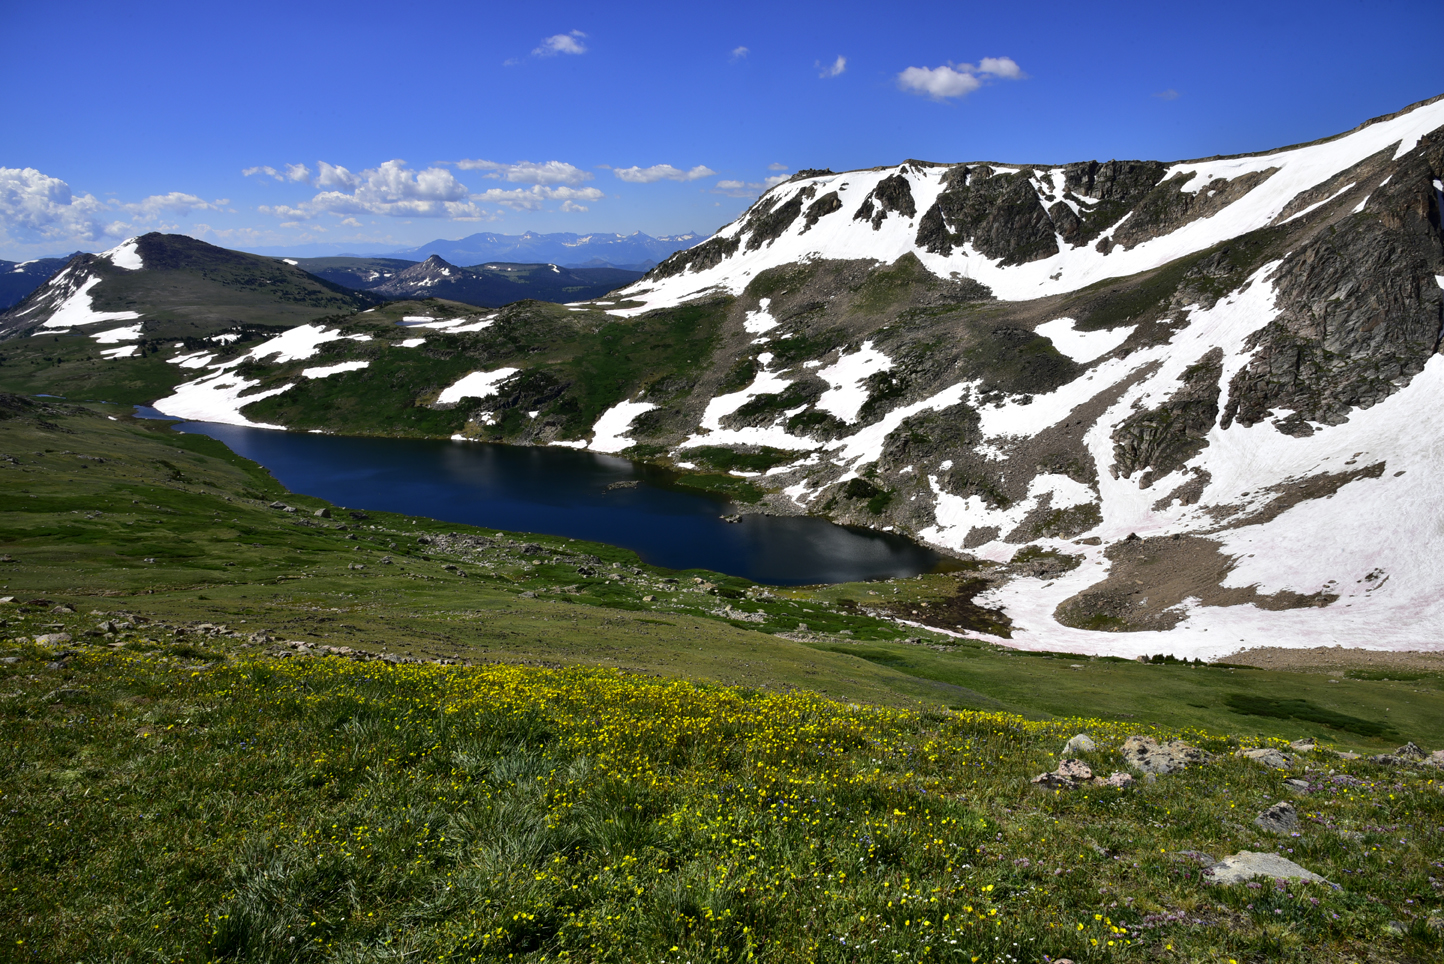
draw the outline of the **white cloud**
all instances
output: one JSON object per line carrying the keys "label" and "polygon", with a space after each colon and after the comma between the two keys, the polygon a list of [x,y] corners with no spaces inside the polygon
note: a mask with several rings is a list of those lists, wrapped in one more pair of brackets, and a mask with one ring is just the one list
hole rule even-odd
{"label": "white cloud", "polygon": [[788,166],[783,164],[774,162],[774,163],[768,165],[768,169],[774,171],[785,171],[790,170]]}
{"label": "white cloud", "polygon": [[532,55],[544,57],[560,54],[578,55],[585,53],[588,48],[581,42],[587,35],[579,30],[573,30],[568,33],[554,35],[543,40],[540,45],[532,51]]}
{"label": "white cloud", "polygon": [[978,68],[978,73],[990,75],[1006,79],[1026,79],[1017,63],[1008,57],[994,58],[985,57],[981,59]]}
{"label": "white cloud", "polygon": [[659,164],[644,168],[637,166],[615,169],[614,173],[619,179],[631,183],[652,183],[663,180],[682,181],[690,181],[714,175],[716,172],[703,165],[696,166],[689,170],[684,171],[669,164]]}
{"label": "white cloud", "polygon": [[230,201],[222,199],[209,203],[194,195],[181,192],[171,192],[164,195],[155,195],[148,197],[137,203],[120,204],[120,208],[144,220],[153,218],[163,213],[186,217],[193,210],[220,210]]}
{"label": "white cloud", "polygon": [[1181,95],[1174,89],[1170,88],[1169,89],[1156,93],[1152,96],[1156,98],[1168,101],[1175,100]]}
{"label": "white cloud", "polygon": [[568,213],[581,212],[585,212],[590,209],[585,205],[578,204],[570,200],[566,200],[560,207],[560,211]]}
{"label": "white cloud", "polygon": [[938,100],[965,96],[983,85],[988,79],[997,78],[1015,80],[1025,79],[1026,75],[1010,57],[983,58],[977,66],[968,63],[943,65],[936,68],[910,67],[900,72],[897,79],[900,87],[906,91],[929,96]]}
{"label": "white cloud", "polygon": [[411,172],[403,160],[390,160],[374,168],[354,173],[343,167],[320,161],[315,186],[348,189],[323,191],[299,206],[261,206],[260,211],[290,220],[307,219],[323,213],[342,215],[369,214],[396,217],[478,218],[484,213],[471,202],[468,190],[448,169],[436,167]]}
{"label": "white cloud", "polygon": [[74,196],[66,181],[45,175],[34,168],[15,169],[0,167],[0,223],[7,232],[34,239],[60,239],[95,240],[111,233],[106,225],[109,215],[108,205],[89,194]]}
{"label": "white cloud", "polygon": [[720,181],[712,188],[712,193],[722,194],[731,197],[742,197],[749,198],[754,197],[766,190],[788,180],[788,175],[780,174],[767,177],[762,182],[745,182],[740,180],[726,179]]}
{"label": "white cloud", "polygon": [[[76,196],[65,181],[44,174],[33,168],[15,169],[0,167],[0,236],[28,243],[48,241],[91,242],[136,233],[137,229],[156,226],[172,231],[179,226],[156,221],[161,215],[184,216],[196,210],[222,210],[230,201],[223,199],[210,202],[192,194],[177,192],[150,196],[138,202],[102,201],[89,194]],[[129,221],[116,218],[116,213],[130,215]]]}
{"label": "white cloud", "polygon": [[820,70],[819,77],[825,79],[836,77],[845,72],[847,62],[845,56],[839,55],[833,63],[829,65],[823,65],[820,61],[814,65]]}
{"label": "white cloud", "polygon": [[746,46],[738,46],[731,51],[730,56],[730,60],[735,61],[746,59],[750,52]]}
{"label": "white cloud", "polygon": [[310,178],[310,172],[305,164],[286,164],[284,172],[279,171],[275,168],[268,165],[256,166],[243,169],[242,175],[247,177],[259,174],[263,174],[271,177],[278,181],[308,182]]}
{"label": "white cloud", "polygon": [[[509,190],[492,189],[472,197],[485,203],[491,203],[517,210],[533,211],[541,209],[546,200],[559,200],[569,203],[599,200],[605,196],[604,192],[594,187],[580,188],[534,185],[530,188]],[[567,209],[564,202],[563,210],[575,210],[576,206]]]}
{"label": "white cloud", "polygon": [[463,160],[455,163],[461,170],[483,170],[493,172],[485,176],[496,178],[501,178],[514,183],[526,183],[546,185],[557,184],[576,185],[593,178],[592,174],[568,163],[554,160],[541,163],[522,161],[509,165],[483,160]]}

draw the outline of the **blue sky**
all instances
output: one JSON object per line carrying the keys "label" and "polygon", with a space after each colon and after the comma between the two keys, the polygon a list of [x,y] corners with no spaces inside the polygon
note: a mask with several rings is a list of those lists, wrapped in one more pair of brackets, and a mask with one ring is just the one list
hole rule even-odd
{"label": "blue sky", "polygon": [[137,3],[0,4],[0,88],[7,92],[0,136],[0,259],[108,248],[128,234],[169,229],[242,249],[323,243],[373,250],[486,231],[710,232],[735,217],[770,179],[807,167],[853,168],[896,163],[907,158],[1045,163],[1118,157],[1166,160],[1262,150],[1332,134],[1444,91],[1439,0],[1210,3],[952,3],[506,4],[480,3]]}

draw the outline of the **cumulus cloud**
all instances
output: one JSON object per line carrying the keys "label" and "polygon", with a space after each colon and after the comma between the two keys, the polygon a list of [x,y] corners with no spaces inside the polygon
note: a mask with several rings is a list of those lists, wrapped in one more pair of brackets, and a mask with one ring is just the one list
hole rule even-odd
{"label": "cumulus cloud", "polygon": [[[562,210],[571,211],[579,209],[578,201],[594,201],[605,197],[604,192],[594,187],[581,188],[534,185],[527,189],[491,189],[472,197],[485,203],[490,203],[520,211],[531,211],[540,210],[546,200],[563,200]],[[569,202],[573,207],[566,207]]]}
{"label": "cumulus cloud", "polygon": [[579,30],[573,30],[568,33],[554,35],[543,39],[540,45],[532,51],[533,56],[546,57],[562,54],[577,55],[584,54],[588,48],[581,42],[587,35]]}
{"label": "cumulus cloud", "polygon": [[847,62],[845,56],[839,55],[833,63],[829,65],[824,65],[819,61],[814,64],[819,70],[819,78],[826,79],[836,77],[845,72]]}
{"label": "cumulus cloud", "polygon": [[0,222],[8,232],[25,239],[96,240],[109,234],[110,209],[108,205],[89,194],[75,196],[65,181],[44,174],[33,168],[15,169],[0,167]]}
{"label": "cumulus cloud", "polygon": [[164,195],[152,195],[139,202],[119,204],[120,208],[144,220],[154,218],[163,213],[178,216],[187,216],[194,210],[221,210],[229,201],[225,199],[220,199],[214,202],[208,202],[192,194],[180,192],[170,192]]}
{"label": "cumulus cloud", "polygon": [[785,171],[790,170],[788,166],[783,164],[774,162],[774,163],[768,165],[768,169],[774,171]]}
{"label": "cumulus cloud", "polygon": [[90,194],[76,195],[65,181],[45,174],[33,168],[15,169],[0,167],[0,235],[22,243],[57,242],[97,242],[129,235],[149,227],[176,228],[157,220],[163,215],[184,216],[199,210],[221,210],[230,202],[225,199],[207,201],[193,194],[178,192],[149,196],[137,202],[103,201]]}
{"label": "cumulus cloud", "polygon": [[680,181],[690,181],[714,175],[716,172],[703,165],[698,165],[688,170],[684,171],[669,164],[659,164],[644,168],[637,166],[615,169],[614,173],[621,180],[631,183],[653,183],[663,180]]}
{"label": "cumulus cloud", "polygon": [[593,179],[593,175],[571,164],[554,160],[541,163],[522,161],[512,164],[503,164],[485,160],[463,160],[455,163],[461,170],[482,170],[491,172],[486,177],[504,179],[513,183],[525,183],[547,185],[560,184],[575,185]]}
{"label": "cumulus cloud", "polygon": [[581,212],[585,212],[589,210],[588,206],[575,203],[574,201],[568,200],[562,203],[560,210],[567,213]]}
{"label": "cumulus cloud", "polygon": [[479,218],[483,213],[471,200],[467,189],[448,169],[437,167],[416,171],[407,169],[405,160],[390,160],[374,168],[354,173],[344,167],[320,161],[314,183],[325,190],[298,206],[261,206],[260,211],[289,220],[308,219],[324,213],[343,215],[369,214],[396,217],[443,217],[461,219]]}
{"label": "cumulus cloud", "polygon": [[730,60],[735,61],[746,59],[750,51],[746,46],[738,46],[731,51],[730,56]]}
{"label": "cumulus cloud", "polygon": [[1014,80],[1025,79],[1025,75],[1015,61],[1007,57],[997,58],[983,58],[978,65],[968,64],[948,64],[934,68],[920,67],[909,67],[898,74],[897,80],[901,89],[940,100],[965,96],[995,78]]}
{"label": "cumulus cloud", "polygon": [[1156,93],[1152,96],[1156,98],[1168,101],[1175,100],[1181,95],[1174,89],[1170,88]]}
{"label": "cumulus cloud", "polygon": [[754,197],[776,185],[789,180],[787,175],[780,174],[768,177],[760,182],[748,182],[732,179],[725,179],[717,182],[713,189],[712,193],[733,197],[742,197],[749,198]]}

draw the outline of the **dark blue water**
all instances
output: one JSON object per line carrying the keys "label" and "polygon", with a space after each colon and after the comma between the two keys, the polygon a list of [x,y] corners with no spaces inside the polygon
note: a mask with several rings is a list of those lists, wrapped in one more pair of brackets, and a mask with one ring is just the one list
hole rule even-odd
{"label": "dark blue water", "polygon": [[[527,447],[443,441],[332,436],[184,421],[176,429],[212,436],[243,456],[264,465],[287,488],[351,508],[398,512],[477,526],[603,542],[631,549],[649,564],[678,569],[703,568],[777,585],[803,585],[911,575],[932,570],[945,559],[902,537],[810,518],[745,515],[740,523],[724,523],[719,516],[733,511],[726,501],[670,487],[674,474],[619,458],[563,448]],[[636,487],[608,489],[612,483],[636,480]],[[165,417],[142,407],[137,413],[147,417]]]}

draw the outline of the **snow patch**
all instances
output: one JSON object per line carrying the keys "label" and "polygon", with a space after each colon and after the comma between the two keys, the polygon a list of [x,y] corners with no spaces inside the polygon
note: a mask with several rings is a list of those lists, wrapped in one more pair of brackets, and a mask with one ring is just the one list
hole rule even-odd
{"label": "snow patch", "polygon": [[111,360],[135,356],[139,350],[139,346],[134,344],[111,349],[102,350],[100,354],[106,359]]}
{"label": "snow patch", "polygon": [[514,368],[502,368],[491,372],[478,371],[469,373],[441,392],[436,400],[436,404],[454,404],[468,397],[483,399],[495,394],[496,387],[521,370]]}
{"label": "snow patch", "polygon": [[136,323],[135,325],[112,329],[96,333],[91,336],[96,341],[103,344],[115,343],[137,339],[141,338],[143,323]]}
{"label": "snow patch", "polygon": [[315,379],[350,371],[360,370],[369,367],[370,362],[365,360],[349,361],[331,365],[314,367],[304,369],[301,374],[307,379]]}
{"label": "snow patch", "polygon": [[842,356],[831,366],[819,370],[815,373],[832,387],[819,398],[816,406],[849,424],[855,421],[868,396],[865,382],[872,374],[890,370],[893,366],[891,358],[876,350],[872,341],[866,341],[856,353]]}
{"label": "snow patch", "polygon": [[1077,321],[1069,317],[1063,317],[1040,324],[1035,330],[1037,334],[1049,339],[1060,352],[1077,362],[1085,365],[1119,347],[1136,329],[1135,325],[1120,326],[1115,328],[1086,331],[1076,329]]}
{"label": "snow patch", "polygon": [[98,276],[92,276],[56,307],[49,318],[41,327],[49,329],[68,329],[76,326],[93,324],[109,321],[130,321],[142,317],[138,312],[128,311],[103,312],[94,310],[91,303],[92,299],[90,292],[101,280]]}
{"label": "snow patch", "polygon": [[137,249],[137,238],[130,238],[113,248],[103,253],[100,257],[106,258],[116,266],[126,270],[137,270],[144,269],[145,265]]}
{"label": "snow patch", "polygon": [[643,402],[624,401],[610,408],[600,416],[593,428],[593,440],[588,447],[593,451],[611,454],[622,451],[632,445],[633,441],[623,434],[629,430],[634,419],[639,415],[657,408],[655,404]]}
{"label": "snow patch", "polygon": [[771,315],[769,309],[771,298],[762,298],[759,302],[759,308],[754,311],[747,311],[743,329],[752,334],[762,334],[773,329],[779,324]]}

